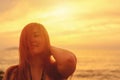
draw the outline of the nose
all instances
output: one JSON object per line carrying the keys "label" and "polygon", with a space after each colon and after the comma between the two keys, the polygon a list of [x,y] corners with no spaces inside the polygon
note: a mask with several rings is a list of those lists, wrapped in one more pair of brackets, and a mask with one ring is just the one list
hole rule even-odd
{"label": "nose", "polygon": [[35,39],[31,39],[30,42],[31,45],[39,45],[41,41],[40,40],[40,39],[33,38]]}

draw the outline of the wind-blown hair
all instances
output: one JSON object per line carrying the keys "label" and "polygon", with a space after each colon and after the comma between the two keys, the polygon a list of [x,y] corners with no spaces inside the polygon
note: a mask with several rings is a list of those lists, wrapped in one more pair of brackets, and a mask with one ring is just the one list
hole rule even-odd
{"label": "wind-blown hair", "polygon": [[[19,56],[19,70],[18,68],[19,72],[19,76],[18,76],[20,80],[28,80],[27,77],[28,75],[29,77],[29,74],[27,68],[29,68],[30,62],[29,63],[31,56],[28,49],[28,44],[27,43],[29,38],[30,32],[34,27],[39,27],[41,35],[44,36],[40,39],[43,39],[45,43],[44,42],[45,46],[45,52],[46,50],[49,54],[50,48],[50,43],[48,34],[46,30],[42,24],[36,23],[31,23],[27,25],[26,25],[22,31],[21,34],[20,38],[19,51],[20,55]],[[27,76],[26,74],[27,72]]]}
{"label": "wind-blown hair", "polygon": [[[32,80],[32,77],[30,69],[31,61],[33,56],[32,55],[30,52],[28,45],[29,44],[28,42],[32,33],[31,33],[35,27],[36,28],[39,29],[40,33],[40,39],[44,40],[43,41],[43,43],[44,49],[41,50],[44,50],[40,52],[44,54],[40,55],[40,59],[41,57],[44,62],[43,63],[43,74],[45,74],[40,76],[44,77],[41,79],[43,80],[47,77],[45,75],[51,79],[49,80],[65,80],[70,76],[63,77],[65,76],[61,74],[58,69],[57,62],[55,61],[56,62],[52,62],[50,57],[52,56],[52,51],[50,51],[52,46],[51,47],[50,42],[48,34],[46,30],[42,24],[36,23],[31,23],[27,25],[26,25],[23,29],[21,33],[19,45],[19,64],[15,66],[13,66],[9,68],[8,69],[6,72],[3,80]],[[45,56],[42,56],[43,55]]]}

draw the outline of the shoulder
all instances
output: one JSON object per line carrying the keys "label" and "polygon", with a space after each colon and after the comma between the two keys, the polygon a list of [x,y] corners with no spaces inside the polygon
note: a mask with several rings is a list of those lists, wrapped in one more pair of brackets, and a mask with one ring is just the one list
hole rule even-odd
{"label": "shoulder", "polygon": [[6,73],[15,72],[15,71],[18,67],[18,65],[13,65],[15,66],[10,66],[6,71]]}
{"label": "shoulder", "polygon": [[15,66],[10,66],[5,72],[3,79],[3,80],[7,80],[10,79],[11,76],[16,73],[17,69],[18,69],[18,65],[13,65]]}

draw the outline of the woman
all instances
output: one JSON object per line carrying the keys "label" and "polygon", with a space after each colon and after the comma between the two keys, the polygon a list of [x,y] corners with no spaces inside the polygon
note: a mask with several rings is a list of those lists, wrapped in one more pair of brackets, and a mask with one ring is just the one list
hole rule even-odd
{"label": "woman", "polygon": [[72,75],[75,70],[76,66],[76,59],[75,55],[71,52],[63,49],[54,47],[50,45],[49,37],[47,32],[43,25],[42,25],[38,23],[31,23],[27,25],[26,25],[22,31],[21,34],[19,48],[20,57],[19,60],[19,64],[11,67],[7,69],[7,70],[3,79],[4,80],[65,80],[71,75]]}

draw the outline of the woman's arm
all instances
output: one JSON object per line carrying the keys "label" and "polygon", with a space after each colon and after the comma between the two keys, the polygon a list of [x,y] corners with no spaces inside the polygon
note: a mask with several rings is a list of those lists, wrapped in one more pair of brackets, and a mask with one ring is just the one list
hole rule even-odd
{"label": "woman's arm", "polygon": [[71,52],[64,49],[53,47],[51,49],[51,53],[55,59],[57,66],[57,68],[59,72],[62,76],[66,78],[70,76],[75,70],[76,68],[76,64],[77,60],[74,54]]}

